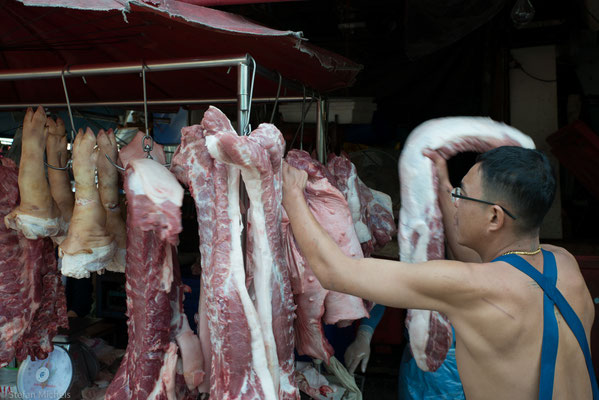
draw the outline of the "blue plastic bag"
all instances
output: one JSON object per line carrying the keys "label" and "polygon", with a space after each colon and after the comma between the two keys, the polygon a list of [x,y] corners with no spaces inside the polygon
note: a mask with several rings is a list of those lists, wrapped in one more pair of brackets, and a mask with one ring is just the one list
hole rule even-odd
{"label": "blue plastic bag", "polygon": [[409,342],[403,352],[400,368],[399,379],[399,400],[465,400],[463,389],[459,375],[455,355],[455,333],[452,344],[447,354],[446,359],[436,372],[427,372],[423,371],[418,367],[409,347]]}

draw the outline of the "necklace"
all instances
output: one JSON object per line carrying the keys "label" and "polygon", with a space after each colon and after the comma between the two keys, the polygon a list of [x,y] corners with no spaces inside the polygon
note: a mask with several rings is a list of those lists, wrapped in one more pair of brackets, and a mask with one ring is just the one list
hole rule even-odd
{"label": "necklace", "polygon": [[541,247],[539,244],[539,246],[536,250],[532,251],[509,251],[502,254],[502,256],[507,255],[513,254],[518,255],[535,255],[541,252]]}

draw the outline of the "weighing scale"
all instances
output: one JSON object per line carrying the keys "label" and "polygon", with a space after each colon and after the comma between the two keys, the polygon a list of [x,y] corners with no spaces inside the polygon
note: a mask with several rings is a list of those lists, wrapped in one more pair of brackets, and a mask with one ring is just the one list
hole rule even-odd
{"label": "weighing scale", "polygon": [[17,377],[17,388],[22,397],[28,399],[58,399],[62,398],[81,399],[81,391],[85,388],[92,385],[100,368],[99,362],[89,347],[82,343],[78,339],[68,335],[58,335],[53,339],[54,349],[46,359],[34,361],[29,357],[20,364]]}

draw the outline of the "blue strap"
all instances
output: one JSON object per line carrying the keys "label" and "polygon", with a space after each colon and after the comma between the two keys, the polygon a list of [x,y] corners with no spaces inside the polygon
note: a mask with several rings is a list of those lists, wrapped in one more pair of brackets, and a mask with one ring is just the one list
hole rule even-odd
{"label": "blue strap", "polygon": [[[543,400],[552,398],[553,393],[555,370],[559,340],[559,330],[556,316],[554,310],[554,302],[544,293],[543,306],[544,321],[543,332],[540,372],[539,395],[539,399]],[[544,263],[543,268],[543,274],[554,287],[557,281],[557,269],[555,259],[553,253],[542,250]],[[524,262],[527,262],[520,257],[517,257]]]}
{"label": "blue strap", "polygon": [[[585,359],[591,383],[593,395],[593,399],[599,400],[599,390],[593,368],[589,347],[583,325],[574,311],[558,289],[547,277],[543,275],[522,258],[514,254],[497,257],[494,261],[503,261],[510,264],[533,279],[544,291],[546,296],[553,301],[558,308],[566,322],[576,337],[583,352]],[[543,251],[544,259],[549,252]],[[554,264],[555,262],[553,255],[551,254]],[[551,393],[553,388],[551,385]]]}

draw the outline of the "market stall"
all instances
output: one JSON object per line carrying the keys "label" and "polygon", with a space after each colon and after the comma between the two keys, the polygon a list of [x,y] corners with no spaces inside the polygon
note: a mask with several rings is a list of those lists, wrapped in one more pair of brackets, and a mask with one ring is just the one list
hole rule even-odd
{"label": "market stall", "polygon": [[[47,117],[30,109],[25,116],[20,170],[37,172],[23,172],[19,177],[20,203],[8,217],[15,223],[11,227],[29,240],[48,246],[50,236],[58,246],[63,275],[79,278],[89,276],[92,271],[103,272],[105,267],[111,271],[125,271],[123,260],[122,267],[115,267],[113,244],[86,242],[91,229],[98,233],[95,237],[118,238],[117,225],[124,244],[124,224],[112,211],[119,213],[118,200],[107,203],[105,198],[116,189],[107,189],[108,181],[116,185],[114,167],[124,172],[125,190],[129,204],[126,215],[127,225],[132,224],[140,207],[132,206],[135,202],[127,188],[132,175],[143,177],[147,169],[157,168],[156,174],[169,174],[164,166],[141,168],[141,162],[126,161],[123,148],[118,156],[110,131],[100,130],[96,136],[100,154],[96,156],[89,152],[93,147],[85,147],[87,143],[96,143],[92,130],[76,132],[83,127],[75,123],[73,116],[76,110],[100,106],[106,107],[143,109],[145,122],[142,127],[144,134],[140,145],[133,142],[128,147],[141,158],[153,158],[164,164],[160,155],[161,147],[152,140],[148,123],[148,116],[150,112],[175,110],[179,107],[193,108],[200,106],[231,104],[235,105],[236,134],[253,137],[259,135],[250,133],[257,130],[251,125],[252,104],[273,103],[273,107],[285,102],[301,102],[302,123],[309,108],[313,103],[316,110],[317,134],[316,157],[322,161],[326,158],[325,140],[326,102],[324,95],[328,91],[350,85],[359,71],[359,66],[342,57],[308,44],[300,33],[277,31],[260,26],[237,16],[179,1],[171,1],[160,3],[140,1],[120,2],[94,2],[93,6],[87,2],[67,1],[58,4],[34,1],[14,2],[5,3],[1,20],[9,33],[3,37],[0,71],[0,108],[4,110],[20,110],[40,104],[54,112],[66,108],[68,117],[63,127],[60,119],[51,115]],[[142,275],[134,275],[136,267],[127,267],[127,314],[129,318],[129,345],[120,369],[114,378],[109,375],[102,375],[98,362],[98,354],[110,354],[102,362],[113,362],[124,355],[108,343],[110,335],[115,335],[114,327],[104,326],[102,320],[87,321],[81,326],[71,326],[69,331],[64,331],[67,325],[63,318],[56,325],[50,324],[58,331],[48,331],[50,341],[56,332],[61,334],[54,339],[55,345],[61,342],[56,353],[46,346],[43,353],[20,352],[17,345],[17,357],[21,362],[26,355],[36,355],[39,360],[29,359],[19,368],[18,385],[21,392],[28,395],[36,391],[36,382],[41,383],[41,391],[53,390],[72,396],[94,396],[95,392],[87,391],[100,375],[100,380],[111,384],[107,396],[111,398],[121,398],[125,396],[144,396],[131,388],[140,386],[152,388],[147,393],[158,390],[166,381],[162,371],[146,382],[147,376],[136,378],[134,370],[145,364],[142,359],[133,361],[133,357],[141,357],[149,350],[136,345],[138,329],[150,330],[149,324],[140,328],[140,320],[134,316],[139,312],[155,315],[149,320],[151,325],[159,324],[162,314],[152,314],[151,305],[145,302],[148,297],[147,293],[141,297],[130,287],[135,282],[144,282],[148,274],[145,269],[140,270]],[[44,163],[48,169],[49,187],[42,189],[50,192],[57,203],[52,177],[60,175],[60,179],[66,179],[71,164],[73,169],[75,200],[74,211],[70,197],[72,217],[70,224],[61,206],[57,217],[49,196],[48,214],[35,214],[45,221],[42,231],[28,228],[26,203],[36,201],[27,194],[33,180],[46,180],[36,175],[43,171],[43,165],[37,162],[37,156],[30,158],[24,155],[33,154],[42,132],[34,133],[35,129],[49,125],[38,125],[42,118],[54,127],[63,138],[60,145],[67,149],[66,141],[72,150],[72,163],[61,156],[50,162],[50,147],[46,146],[47,159]],[[183,370],[187,389],[175,388],[176,398],[192,398],[197,392],[211,393],[218,398],[218,393],[237,393],[234,397],[244,398],[245,391],[234,392],[234,385],[218,378],[233,364],[218,364],[215,371],[204,365],[203,369],[196,365],[207,345],[201,339],[209,334],[206,328],[191,340],[188,322],[182,322],[179,326],[171,325],[171,348],[158,351],[161,357],[166,357],[162,368],[169,364],[168,360],[173,351],[174,342],[179,346]],[[270,392],[268,381],[279,375],[270,363],[266,373],[273,376],[265,379],[264,370],[254,365],[251,370],[261,376],[262,382],[256,391],[266,398],[294,398],[298,395],[293,358],[293,320],[291,316],[285,329],[289,329],[287,349],[291,351],[287,359],[279,359],[286,381],[269,383],[276,388],[275,392]],[[287,287],[279,301],[265,299],[261,302],[259,294],[256,307],[260,308],[272,301],[273,318],[291,312],[295,307],[285,263],[276,267],[285,269],[282,280],[275,284]],[[134,222],[141,230],[127,240],[127,254],[133,253],[132,248],[138,245],[152,243],[163,235],[145,226],[143,222]],[[162,265],[149,263],[146,268],[158,268],[156,275],[173,274],[172,289],[169,282],[158,285],[176,297],[182,295],[181,279],[178,275],[178,260],[165,272]],[[42,307],[46,300],[42,300],[42,304],[31,303],[31,312],[23,314],[24,321],[37,321],[39,310],[64,318],[62,299],[52,313]],[[98,156],[98,189],[82,190],[82,182],[86,179],[84,171],[93,171],[96,161]],[[95,226],[83,225],[78,221],[92,221],[98,212],[86,209],[80,205],[99,201],[104,205],[103,215]],[[261,243],[252,231],[241,236],[246,240],[260,242],[260,246],[274,246],[272,251],[282,257],[282,243]],[[187,321],[179,299],[171,297],[171,309]],[[228,343],[233,345],[232,359],[228,363],[239,364],[236,360],[243,352],[241,343]],[[176,198],[178,184],[174,180],[163,189]],[[137,250],[148,255],[156,251],[163,256],[163,250],[158,250],[157,245]],[[253,312],[254,306],[246,304],[242,315],[248,318]],[[260,335],[268,341],[268,331],[277,327],[263,326]],[[143,262],[128,255],[126,265],[137,265]],[[223,329],[210,325],[210,342],[215,346],[214,329]],[[210,262],[203,252],[202,267],[209,268]],[[183,165],[195,156],[190,156],[173,162]],[[178,176],[181,181],[191,189],[194,183]],[[309,390],[310,386],[319,383],[304,381],[304,391]],[[286,311],[276,311],[277,304],[287,304]],[[14,174],[12,165],[6,164],[6,174]],[[273,217],[281,219],[280,203]],[[245,202],[253,203],[252,194],[248,191]],[[168,246],[177,244],[178,239],[167,239]],[[199,208],[200,198],[194,198],[200,216],[203,211]],[[200,226],[201,243],[207,235]],[[203,124],[208,127],[210,116],[204,116]],[[45,283],[48,273],[38,270]],[[83,353],[87,362],[75,364],[73,360],[82,360]],[[320,316],[314,329],[321,331]],[[57,372],[58,365],[69,373],[63,374]],[[198,337],[202,343],[201,351],[197,346]],[[175,155],[187,152],[183,147]],[[314,356],[314,352],[306,350],[302,352]],[[351,319],[355,319],[367,314],[357,314]],[[208,280],[208,276],[202,272],[203,280]],[[210,289],[204,285],[202,289],[210,293]],[[31,264],[36,271],[42,267]],[[268,361],[278,359],[275,354]],[[160,208],[155,213],[167,212]],[[46,358],[47,353],[57,358]],[[203,328],[200,323],[197,328],[199,332]],[[147,282],[148,287],[153,287],[152,282]],[[130,162],[133,167],[124,168]],[[76,240],[73,232],[79,232]],[[92,256],[80,256],[82,252]],[[264,178],[263,183],[273,178]],[[253,216],[251,212],[244,220]],[[249,257],[245,262],[252,264]],[[234,183],[234,177],[227,178]],[[59,298],[61,289],[57,286]],[[259,222],[252,221],[253,227]],[[114,224],[110,228],[111,217]],[[277,349],[281,346],[277,339]],[[246,192],[241,191],[242,199]],[[327,323],[333,323],[338,320],[331,320]],[[146,204],[143,208],[153,207]],[[263,260],[257,264],[269,262]],[[3,364],[12,360],[3,360]],[[349,219],[349,226],[354,227]],[[160,165],[152,161],[152,165]],[[7,230],[7,234],[15,234]],[[200,321],[202,313],[200,305]]]}

